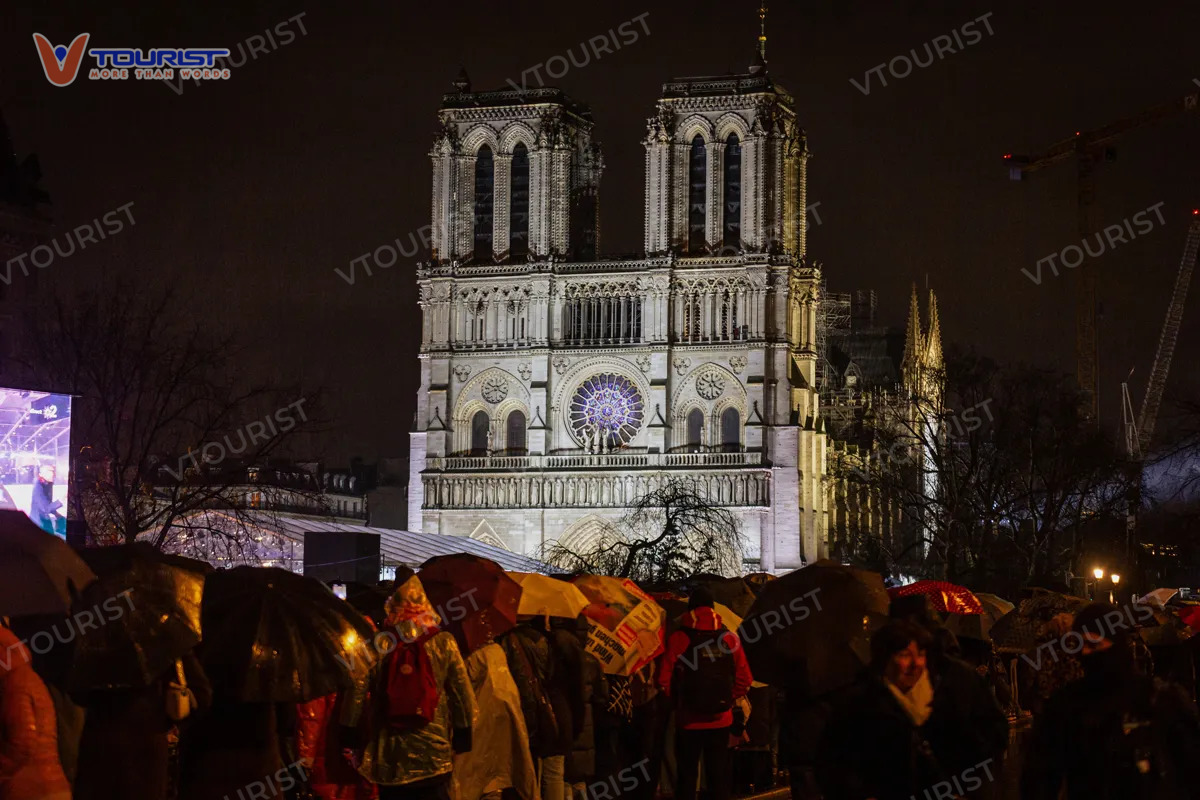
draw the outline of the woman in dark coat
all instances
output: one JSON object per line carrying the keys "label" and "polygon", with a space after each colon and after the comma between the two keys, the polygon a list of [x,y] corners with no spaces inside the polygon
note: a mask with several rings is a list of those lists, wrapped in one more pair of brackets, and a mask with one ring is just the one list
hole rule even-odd
{"label": "woman in dark coat", "polygon": [[930,715],[933,697],[925,667],[925,654],[932,640],[925,630],[907,621],[893,620],[872,637],[872,668],[837,702],[818,749],[815,777],[828,800],[909,800],[912,796],[920,797],[942,780],[941,770],[919,730]]}
{"label": "woman in dark coat", "polygon": [[[167,684],[176,678],[176,671],[172,670],[145,688],[91,692],[75,697],[87,711],[79,746],[78,769],[75,785],[75,800],[163,800],[167,797],[169,778],[168,735],[175,722],[167,716]],[[201,710],[211,704],[211,692],[202,668],[193,655],[189,654],[183,659],[185,678]]]}

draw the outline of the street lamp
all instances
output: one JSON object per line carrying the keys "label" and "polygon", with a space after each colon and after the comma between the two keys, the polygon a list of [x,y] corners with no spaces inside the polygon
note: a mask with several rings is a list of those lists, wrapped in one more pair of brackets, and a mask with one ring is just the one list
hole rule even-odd
{"label": "street lamp", "polygon": [[1110,577],[1113,584],[1116,585],[1120,583],[1120,575],[1116,573],[1112,573]]}
{"label": "street lamp", "polygon": [[1104,576],[1104,569],[1100,567],[1096,567],[1093,571],[1093,574],[1096,580],[1101,580]]}
{"label": "street lamp", "polygon": [[[1110,578],[1113,585],[1115,588],[1120,582],[1120,575],[1116,573],[1111,573]],[[1115,603],[1114,595],[1114,591],[1110,589],[1109,595],[1110,603]]]}

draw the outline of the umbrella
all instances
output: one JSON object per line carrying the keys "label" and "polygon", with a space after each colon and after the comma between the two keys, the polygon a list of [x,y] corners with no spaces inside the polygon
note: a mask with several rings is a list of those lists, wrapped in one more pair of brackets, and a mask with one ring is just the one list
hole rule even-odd
{"label": "umbrella", "polygon": [[508,572],[508,575],[522,587],[518,610],[519,615],[540,616],[549,616],[573,619],[579,616],[588,604],[588,600],[578,588],[567,582],[535,573]]}
{"label": "umbrella", "polygon": [[515,627],[522,591],[521,586],[508,575],[498,563],[469,553],[432,557],[423,564],[418,575],[428,598],[442,618],[445,629],[454,634],[465,656]]}
{"label": "umbrella", "polygon": [[663,650],[665,611],[652,598],[631,580],[604,576],[582,575],[571,581],[587,597],[589,604],[583,612],[590,622],[585,649],[598,660],[606,674],[629,676],[648,663]]}
{"label": "umbrella", "polygon": [[732,577],[728,578],[716,575],[699,575],[680,582],[679,586],[685,595],[689,595],[698,588],[702,587],[710,591],[716,601],[737,612],[738,616],[743,616],[748,612],[754,601],[756,596],[747,583],[740,577]]}
{"label": "umbrella", "polygon": [[[130,544],[82,550],[81,556],[99,577],[77,600],[72,620],[80,633],[71,666],[70,683],[72,691],[145,687],[168,671],[175,662],[201,641],[201,603],[206,575],[213,567],[203,562],[162,553],[143,541]],[[84,614],[94,616],[100,624],[93,626],[84,624]]]}
{"label": "umbrella", "polygon": [[982,607],[982,614],[948,614],[944,622],[945,627],[959,637],[965,637],[985,641],[989,640],[992,626],[1002,617],[1014,608],[1013,604],[995,595],[978,593],[974,595]]}
{"label": "umbrella", "polygon": [[1175,588],[1159,588],[1150,592],[1138,600],[1138,603],[1150,605],[1156,605],[1160,607],[1165,607],[1174,596],[1179,593],[1179,589]]}
{"label": "umbrella", "polygon": [[319,581],[278,568],[241,567],[213,572],[206,580],[202,605],[203,640],[197,652],[215,690],[245,702],[276,702],[299,703],[354,687],[366,678],[375,661],[372,628],[366,619]]}
{"label": "umbrella", "polygon": [[956,614],[982,614],[984,609],[974,594],[964,587],[942,581],[922,580],[908,585],[887,589],[889,596],[893,598],[920,595],[925,595],[932,599],[934,608],[940,612]]}
{"label": "umbrella", "polygon": [[1037,647],[1049,621],[1059,614],[1075,614],[1088,604],[1088,600],[1047,590],[1039,590],[1033,597],[1022,600],[1018,606],[996,621],[989,633],[997,648],[1008,651],[1023,652]]}
{"label": "umbrella", "polygon": [[346,601],[364,616],[371,620],[377,628],[383,626],[386,615],[386,604],[392,594],[387,585],[373,585],[349,581],[346,585]]}
{"label": "umbrella", "polygon": [[0,510],[0,616],[65,615],[70,613],[72,600],[97,578],[91,569],[62,539],[41,529],[22,512],[14,510]]}
{"label": "umbrella", "polygon": [[755,678],[767,683],[794,687],[811,698],[847,686],[870,659],[869,636],[887,621],[889,598],[878,574],[822,560],[766,584],[738,630]]}
{"label": "umbrella", "polygon": [[743,577],[743,580],[756,596],[768,582],[775,580],[777,578],[773,574],[764,572],[759,572],[755,573],[751,573]]}

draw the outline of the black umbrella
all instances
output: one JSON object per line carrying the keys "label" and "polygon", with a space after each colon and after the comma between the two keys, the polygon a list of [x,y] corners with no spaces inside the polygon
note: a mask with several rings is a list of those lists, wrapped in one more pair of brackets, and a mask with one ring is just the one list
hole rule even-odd
{"label": "black umbrella", "polygon": [[[210,564],[162,553],[145,542],[84,550],[80,554],[99,577],[75,603],[72,624],[79,634],[69,682],[73,691],[144,687],[161,676],[201,641],[201,601],[206,573],[213,571]],[[96,626],[85,624],[84,614],[97,622]]]}
{"label": "black umbrella", "polygon": [[70,612],[72,600],[95,580],[96,576],[83,560],[60,538],[41,529],[19,510],[0,510],[0,616],[65,615]]}
{"label": "black umbrella", "polygon": [[242,567],[210,573],[206,581],[202,607],[204,639],[197,652],[215,690],[246,702],[302,702],[354,687],[358,681],[365,680],[375,660],[372,628],[363,616],[318,580],[277,568]]}
{"label": "black umbrella", "polygon": [[685,595],[689,595],[698,588],[704,588],[710,591],[715,601],[722,604],[738,615],[746,616],[757,597],[748,584],[740,577],[726,577],[710,574],[702,574],[680,581],[679,586]]}
{"label": "black umbrella", "polygon": [[809,697],[815,697],[848,685],[869,661],[869,636],[887,621],[889,599],[880,575],[823,560],[765,584],[738,631],[755,679],[763,682],[789,687]]}
{"label": "black umbrella", "polygon": [[345,583],[346,591],[346,601],[360,613],[368,618],[378,627],[382,627],[386,617],[386,605],[392,594],[392,590],[389,585],[372,585],[354,582]]}

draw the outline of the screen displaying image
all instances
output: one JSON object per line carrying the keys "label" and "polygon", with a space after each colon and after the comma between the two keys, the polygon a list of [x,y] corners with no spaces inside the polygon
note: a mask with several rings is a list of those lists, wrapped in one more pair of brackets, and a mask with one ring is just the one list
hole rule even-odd
{"label": "screen displaying image", "polygon": [[65,538],[68,501],[70,442],[70,396],[15,389],[0,388],[0,467],[0,508],[21,510],[45,530]]}

